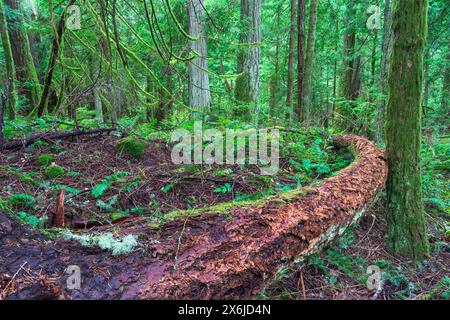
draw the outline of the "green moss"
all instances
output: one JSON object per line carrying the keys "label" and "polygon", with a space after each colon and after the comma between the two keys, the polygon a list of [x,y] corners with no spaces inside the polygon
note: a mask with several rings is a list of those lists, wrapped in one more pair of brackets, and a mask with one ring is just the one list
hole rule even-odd
{"label": "green moss", "polygon": [[276,206],[291,202],[295,198],[301,195],[306,189],[297,188],[299,189],[290,190],[273,196],[268,197],[258,200],[254,200],[235,202],[227,202],[216,204],[218,205],[203,208],[184,210],[177,210],[169,212],[164,215],[164,220],[168,221],[172,221],[177,219],[177,218],[189,216],[198,216],[207,213],[211,213],[224,215],[228,217],[231,217],[230,211],[237,208],[251,207],[256,208],[260,208],[269,202],[273,202]]}
{"label": "green moss", "polygon": [[141,158],[143,155],[147,146],[147,142],[140,140],[137,138],[132,136],[128,136],[118,141],[116,145],[116,151],[118,152],[127,154],[134,157],[135,158]]}
{"label": "green moss", "polygon": [[52,164],[45,169],[45,174],[48,178],[53,179],[59,177],[63,177],[65,174],[64,168],[60,166],[55,164]]}
{"label": "green moss", "polygon": [[37,163],[43,166],[45,166],[50,165],[53,161],[54,163],[55,159],[53,155],[49,154],[40,154],[37,159]]}
{"label": "green moss", "polygon": [[114,222],[120,220],[129,216],[129,214],[125,212],[116,212],[111,214],[111,221]]}
{"label": "green moss", "polygon": [[12,176],[17,178],[21,181],[25,183],[30,185],[35,186],[39,185],[39,182],[36,181],[27,174],[22,174],[11,168],[6,166],[0,166],[0,177],[2,177],[2,175],[8,176]]}

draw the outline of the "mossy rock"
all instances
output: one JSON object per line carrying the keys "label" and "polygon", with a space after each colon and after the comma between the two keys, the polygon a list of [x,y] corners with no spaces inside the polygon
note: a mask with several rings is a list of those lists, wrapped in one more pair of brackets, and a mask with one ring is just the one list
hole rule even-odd
{"label": "mossy rock", "polygon": [[45,174],[48,178],[53,179],[59,177],[63,177],[65,174],[64,168],[58,165],[53,163],[45,169]]}
{"label": "mossy rock", "polygon": [[46,166],[50,164],[55,161],[55,159],[53,155],[49,154],[40,154],[37,159],[37,163],[42,166]]}
{"label": "mossy rock", "polygon": [[140,140],[137,138],[132,136],[128,136],[118,141],[116,145],[116,151],[120,153],[124,153],[129,155],[135,158],[141,158],[143,155],[147,146],[147,142]]}

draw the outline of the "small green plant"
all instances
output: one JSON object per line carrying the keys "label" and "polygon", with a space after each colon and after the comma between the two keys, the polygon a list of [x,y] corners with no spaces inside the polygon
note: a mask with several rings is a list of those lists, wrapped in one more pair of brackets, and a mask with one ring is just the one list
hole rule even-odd
{"label": "small green plant", "polygon": [[55,161],[55,159],[53,155],[49,154],[40,154],[37,159],[37,163],[42,166],[46,166],[51,164],[51,163]]}
{"label": "small green plant", "polygon": [[107,177],[99,183],[95,185],[94,185],[93,189],[91,193],[94,198],[98,198],[102,196],[114,183],[123,183],[127,181],[125,177],[130,175],[130,173],[128,172],[118,171],[112,175]]}
{"label": "small green plant", "polygon": [[8,200],[11,205],[14,206],[25,207],[30,208],[34,207],[34,206],[36,202],[33,196],[25,194],[20,194],[14,194],[10,196]]}
{"label": "small green plant", "polygon": [[135,158],[141,158],[143,155],[147,146],[147,142],[140,140],[137,138],[132,136],[128,136],[118,141],[116,145],[116,151],[118,152],[127,154]]}
{"label": "small green plant", "polygon": [[228,183],[227,183],[223,184],[223,185],[219,187],[214,190],[215,193],[224,193],[222,194],[231,193],[232,191],[232,186]]}
{"label": "small green plant", "polygon": [[64,168],[58,165],[53,163],[45,169],[45,174],[48,178],[53,179],[60,177],[63,177],[65,174]]}
{"label": "small green plant", "polygon": [[28,224],[34,228],[36,228],[40,226],[44,220],[45,219],[37,218],[36,216],[32,215],[28,215],[28,214],[24,212],[20,212],[19,211],[18,216],[24,223]]}

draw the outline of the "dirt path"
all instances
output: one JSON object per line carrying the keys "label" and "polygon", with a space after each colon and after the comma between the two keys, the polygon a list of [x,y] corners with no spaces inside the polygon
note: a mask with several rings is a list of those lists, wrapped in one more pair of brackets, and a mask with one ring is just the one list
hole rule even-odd
{"label": "dirt path", "polygon": [[[383,187],[387,173],[386,161],[383,151],[364,138],[348,135],[335,137],[335,145],[350,147],[357,156],[356,161],[336,175],[323,181],[320,186],[310,187],[294,197],[278,197],[258,207],[238,207],[230,211],[231,218],[218,214],[211,214],[170,222],[161,230],[154,230],[138,222],[123,224],[120,234],[139,234],[140,247],[131,254],[123,257],[114,257],[95,248],[84,248],[74,243],[58,239],[49,241],[25,227],[21,227],[4,213],[0,213],[0,276],[5,274],[0,291],[6,291],[15,285],[19,290],[8,298],[22,298],[125,299],[154,299],[177,298],[200,299],[223,298],[227,299],[248,298],[263,287],[265,281],[273,276],[282,262],[290,261],[302,255],[313,252],[336,236],[340,228],[344,228],[361,215]],[[81,290],[68,291],[65,285],[67,277],[63,271],[70,265],[77,265],[81,268],[82,284]]]}

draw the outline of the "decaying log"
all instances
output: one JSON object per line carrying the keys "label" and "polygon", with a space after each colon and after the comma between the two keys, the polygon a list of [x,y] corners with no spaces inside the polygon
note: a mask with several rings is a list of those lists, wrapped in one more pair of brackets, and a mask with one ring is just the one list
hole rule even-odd
{"label": "decaying log", "polygon": [[95,129],[86,131],[82,130],[76,130],[69,132],[52,132],[40,133],[32,135],[28,138],[23,140],[11,141],[3,144],[2,148],[0,150],[11,150],[25,147],[30,145],[39,140],[57,140],[84,135],[98,134],[103,133],[109,133],[115,130],[114,128],[103,128],[99,129]]}
{"label": "decaying log", "polygon": [[[220,218],[220,214],[204,217],[190,218],[187,223],[182,221],[167,225],[160,235],[159,242],[153,249],[164,254],[149,262],[144,270],[139,270],[143,276],[140,281],[126,288],[122,298],[165,299],[225,299],[248,298],[263,287],[267,279],[273,277],[283,262],[291,262],[316,252],[325,246],[365,213],[384,186],[387,175],[385,152],[364,138],[350,135],[334,137],[335,144],[342,147],[348,147],[356,156],[355,162],[318,186],[311,187],[286,201],[275,199],[267,202],[261,207],[256,206],[244,208],[239,207],[230,211],[231,219]],[[175,237],[174,230],[180,232]]]}
{"label": "decaying log", "polygon": [[[148,227],[148,217],[137,218],[131,222],[124,223],[119,227],[107,226],[96,229],[96,233],[113,231],[118,236],[133,234],[139,237],[140,248],[127,255],[114,257],[105,252],[88,250],[72,242],[57,239],[50,245],[45,244],[35,253],[17,246],[13,240],[13,246],[2,245],[7,241],[0,241],[0,249],[5,252],[5,258],[14,255],[15,265],[31,260],[36,265],[47,265],[46,274],[55,274],[55,267],[60,273],[69,265],[75,264],[80,266],[84,284],[78,292],[66,291],[66,295],[76,299],[94,299],[100,297],[107,299],[227,299],[249,298],[270,281],[282,265],[302,258],[320,250],[365,213],[384,186],[387,175],[387,167],[384,151],[365,138],[349,135],[334,137],[335,145],[349,148],[355,156],[355,161],[349,166],[319,184],[284,195],[276,196],[251,206],[235,206],[226,213],[211,211],[195,217],[191,216],[167,223],[157,230]],[[0,238],[17,233],[17,237],[25,237],[14,227],[2,226],[2,215],[0,211]],[[103,281],[90,269],[94,265],[96,270],[108,270]],[[21,258],[17,260],[18,250],[23,250]],[[4,271],[0,263],[0,273]]]}

